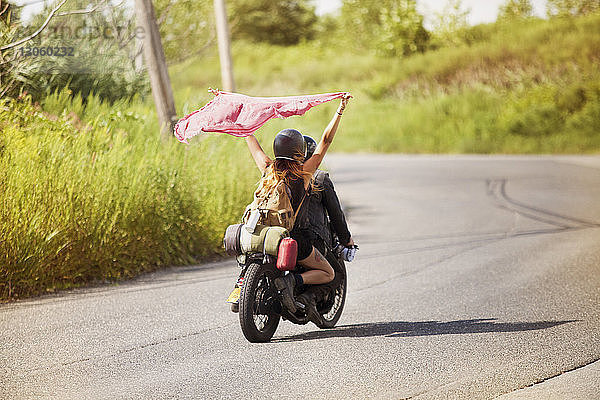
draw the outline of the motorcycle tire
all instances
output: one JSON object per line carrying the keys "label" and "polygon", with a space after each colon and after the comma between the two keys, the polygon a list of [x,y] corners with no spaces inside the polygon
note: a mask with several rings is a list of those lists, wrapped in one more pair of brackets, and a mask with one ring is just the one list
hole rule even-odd
{"label": "motorcycle tire", "polygon": [[[256,263],[252,263],[247,268],[245,275],[239,303],[239,318],[242,331],[248,341],[254,343],[268,342],[273,336],[278,326],[280,319],[280,315],[265,306],[266,302],[273,301],[275,294],[275,289],[270,283],[266,273],[266,269],[261,265]],[[262,313],[258,313],[260,308],[263,308]]]}
{"label": "motorcycle tire", "polygon": [[341,277],[340,281],[335,290],[335,294],[331,308],[327,313],[322,314],[322,322],[315,324],[322,329],[329,329],[334,328],[341,316],[345,303],[347,287],[346,270],[344,262],[339,259],[338,263],[340,267]]}

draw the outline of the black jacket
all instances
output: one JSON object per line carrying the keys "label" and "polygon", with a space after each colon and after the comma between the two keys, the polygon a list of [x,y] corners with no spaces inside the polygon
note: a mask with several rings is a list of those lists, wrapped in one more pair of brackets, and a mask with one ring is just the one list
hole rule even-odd
{"label": "black jacket", "polygon": [[308,213],[309,229],[327,243],[331,243],[331,235],[328,228],[327,217],[328,215],[333,230],[337,235],[341,243],[345,245],[349,240],[351,236],[337,195],[328,173],[317,169],[314,176],[316,187],[312,191],[309,198]]}

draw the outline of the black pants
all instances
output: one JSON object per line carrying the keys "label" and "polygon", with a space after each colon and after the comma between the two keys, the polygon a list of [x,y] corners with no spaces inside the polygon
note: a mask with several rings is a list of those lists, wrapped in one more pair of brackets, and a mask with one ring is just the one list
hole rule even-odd
{"label": "black pants", "polygon": [[311,231],[307,229],[295,229],[290,232],[291,237],[298,243],[298,251],[297,260],[303,260],[310,256],[314,243],[317,238],[315,234]]}

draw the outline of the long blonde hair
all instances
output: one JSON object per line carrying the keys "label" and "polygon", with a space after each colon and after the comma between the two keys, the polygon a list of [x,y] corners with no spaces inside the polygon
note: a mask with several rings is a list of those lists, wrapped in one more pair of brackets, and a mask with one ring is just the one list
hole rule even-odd
{"label": "long blonde hair", "polygon": [[313,179],[312,175],[309,171],[304,171],[301,163],[295,161],[284,159],[275,159],[275,161],[268,165],[261,180],[260,185],[263,190],[268,191],[274,189],[282,180],[289,186],[291,179],[302,179],[303,181],[307,178]]}

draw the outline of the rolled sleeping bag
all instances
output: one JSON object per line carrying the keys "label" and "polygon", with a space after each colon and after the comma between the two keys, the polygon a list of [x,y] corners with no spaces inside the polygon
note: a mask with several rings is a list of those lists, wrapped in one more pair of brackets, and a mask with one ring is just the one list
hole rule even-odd
{"label": "rolled sleeping bag", "polygon": [[289,237],[289,231],[283,227],[275,226],[257,225],[254,234],[245,229],[241,229],[240,238],[240,245],[242,253],[247,253],[251,252],[268,254],[277,257],[279,244],[283,238]]}
{"label": "rolled sleeping bag", "polygon": [[243,224],[235,224],[227,227],[224,237],[223,241],[223,245],[226,251],[229,256],[237,256],[242,254],[240,243],[240,235]]}

